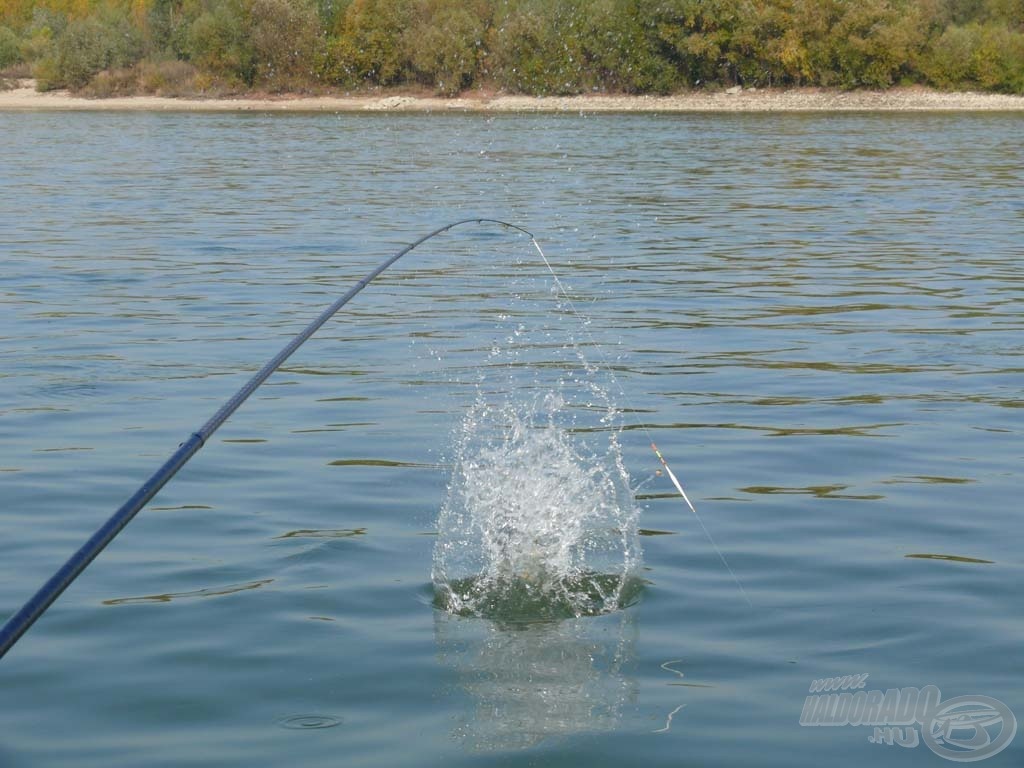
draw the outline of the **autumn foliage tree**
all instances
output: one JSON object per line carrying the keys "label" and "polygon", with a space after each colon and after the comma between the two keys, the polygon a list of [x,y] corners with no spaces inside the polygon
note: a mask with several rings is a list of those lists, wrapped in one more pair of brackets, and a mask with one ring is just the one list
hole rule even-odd
{"label": "autumn foliage tree", "polygon": [[478,85],[531,94],[570,94],[587,92],[666,93],[686,88],[821,86],[845,88],[880,88],[912,83],[1024,93],[1024,0],[490,0],[0,0],[0,67],[33,68],[41,87],[83,88],[99,76],[144,84],[146,73],[186,79],[198,89],[302,90],[311,88],[424,87],[449,96]]}

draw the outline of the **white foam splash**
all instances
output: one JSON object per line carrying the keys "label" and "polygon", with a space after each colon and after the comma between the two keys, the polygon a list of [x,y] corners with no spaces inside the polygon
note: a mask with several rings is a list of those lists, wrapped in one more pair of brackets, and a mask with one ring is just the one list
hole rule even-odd
{"label": "white foam splash", "polygon": [[[556,390],[526,398],[508,392],[489,397],[482,392],[464,417],[457,439],[453,472],[439,519],[439,537],[434,551],[433,578],[439,604],[454,613],[523,619],[589,615],[615,610],[628,600],[629,587],[640,557],[636,526],[638,513],[618,445],[615,410],[609,406],[595,409],[595,395],[604,393],[588,385],[588,406],[581,410]],[[580,428],[581,415],[593,420],[596,414],[597,426]]]}

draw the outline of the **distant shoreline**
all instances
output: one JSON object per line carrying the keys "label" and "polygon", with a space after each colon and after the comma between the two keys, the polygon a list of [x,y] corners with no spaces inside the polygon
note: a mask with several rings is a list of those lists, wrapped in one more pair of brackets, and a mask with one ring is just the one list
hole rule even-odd
{"label": "distant shoreline", "polygon": [[906,112],[929,111],[966,112],[1024,112],[1024,96],[971,92],[943,92],[920,87],[898,88],[882,91],[845,91],[815,88],[779,90],[735,88],[719,92],[698,91],[666,96],[640,96],[597,94],[560,97],[540,97],[473,92],[452,98],[381,92],[334,96],[289,95],[227,98],[174,98],[145,95],[96,99],[76,96],[66,91],[36,92],[32,81],[22,80],[15,89],[0,91],[0,111],[160,111],[207,112],[442,112],[525,113],[535,112],[640,113],[736,112],[741,113],[783,112]]}

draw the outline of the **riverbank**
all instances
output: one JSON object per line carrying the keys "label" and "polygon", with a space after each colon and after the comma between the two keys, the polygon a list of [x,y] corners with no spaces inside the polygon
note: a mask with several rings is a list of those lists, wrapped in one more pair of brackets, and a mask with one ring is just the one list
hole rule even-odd
{"label": "riverbank", "polygon": [[710,112],[979,111],[1024,111],[1024,96],[969,92],[942,92],[919,87],[874,91],[843,91],[814,88],[783,90],[734,88],[719,92],[691,92],[667,96],[639,96],[598,94],[562,97],[541,97],[472,92],[455,98],[389,93],[319,96],[283,95],[228,98],[171,98],[147,95],[99,99],[80,97],[65,91],[37,92],[32,80],[21,80],[15,88],[0,92],[0,110],[113,111],[185,111],[208,112],[243,111],[348,112],[381,111],[414,112]]}

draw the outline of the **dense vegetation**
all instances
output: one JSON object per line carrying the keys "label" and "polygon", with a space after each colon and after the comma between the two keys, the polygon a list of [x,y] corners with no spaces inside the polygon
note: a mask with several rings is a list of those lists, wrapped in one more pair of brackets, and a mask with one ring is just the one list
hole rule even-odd
{"label": "dense vegetation", "polygon": [[1024,0],[0,0],[0,71],[35,76],[41,89],[67,87],[100,95],[121,92],[196,93],[254,89],[273,91],[422,85],[448,95],[478,86],[532,94],[568,94],[595,91],[660,94],[693,87],[814,85],[850,88],[922,83],[944,88],[969,88],[1024,93]]}

